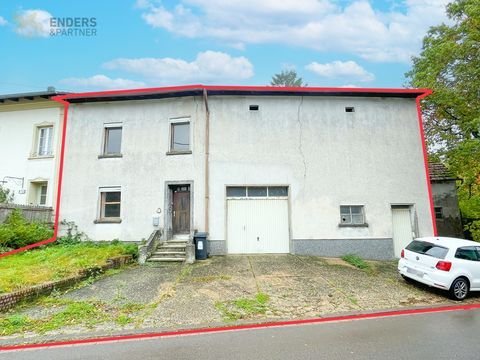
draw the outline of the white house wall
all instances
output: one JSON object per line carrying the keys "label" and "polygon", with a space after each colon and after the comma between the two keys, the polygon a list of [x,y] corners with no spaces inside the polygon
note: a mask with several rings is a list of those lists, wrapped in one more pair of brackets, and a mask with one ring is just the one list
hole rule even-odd
{"label": "white house wall", "polygon": [[[391,205],[411,205],[412,221],[417,236],[432,235],[432,224],[415,99],[387,98],[309,96],[209,96],[210,122],[210,180],[209,227],[210,253],[217,254],[228,253],[226,234],[226,185],[281,185],[289,187],[290,249],[291,253],[337,256],[351,251],[370,258],[389,258],[393,256]],[[205,231],[205,196],[204,189],[205,171],[205,112],[202,96],[157,100],[123,101],[109,103],[75,104],[70,105],[67,131],[62,203],[60,218],[75,222],[82,231],[94,240],[109,240],[116,238],[126,241],[139,241],[153,231],[152,216],[158,208],[162,209],[160,228],[164,228],[165,187],[167,182],[193,182],[193,229]],[[99,187],[121,186],[122,197],[121,224],[95,224],[99,203]],[[168,155],[170,118],[191,117],[192,155]],[[122,158],[100,159],[104,123],[122,122]],[[339,205],[364,205],[367,227],[340,227]],[[355,112],[346,113],[344,107],[355,107]],[[249,105],[259,105],[259,111],[249,110]]]}
{"label": "white house wall", "polygon": [[[368,257],[389,258],[392,252],[392,204],[412,204],[418,221],[418,236],[432,235],[432,226],[415,99],[322,97],[217,97],[210,97],[211,125],[210,177],[211,181],[210,236],[213,248],[220,252],[226,252],[225,185],[288,185],[290,189],[290,212],[291,252],[330,255],[335,256],[349,252],[361,253]],[[364,205],[368,227],[340,227],[339,205]],[[249,111],[250,104],[260,105],[258,111]],[[354,113],[344,112],[347,106],[356,108]]]}
{"label": "white house wall", "polygon": [[[191,190],[194,194],[193,209],[193,227],[199,229],[203,228],[204,218],[204,202],[196,200],[204,198],[204,144],[205,112],[202,98],[187,97],[174,99],[88,104],[74,104],[70,106],[67,129],[63,189],[61,202],[60,219],[74,222],[81,231],[94,240],[111,240],[117,238],[123,241],[139,241],[143,238],[147,238],[155,228],[152,223],[152,216],[161,208],[159,228],[164,228],[165,198],[165,183],[174,181],[193,182]],[[99,187],[120,186],[122,195],[120,224],[95,224],[99,209]],[[192,154],[182,155],[166,155],[170,145],[170,119],[190,116],[190,125]],[[122,123],[121,158],[97,158],[101,154],[105,123]]]}
{"label": "white house wall", "polygon": [[[0,105],[0,151],[1,155],[0,168],[0,181],[6,176],[24,178],[23,195],[21,182],[10,179],[3,185],[14,192],[14,202],[20,204],[29,204],[30,181],[41,179],[48,181],[46,205],[52,206],[56,197],[57,184],[55,180],[59,153],[59,142],[61,130],[59,126],[63,111],[55,102],[43,103],[4,105]],[[30,156],[35,149],[36,126],[40,124],[53,124],[53,157],[33,158]]]}

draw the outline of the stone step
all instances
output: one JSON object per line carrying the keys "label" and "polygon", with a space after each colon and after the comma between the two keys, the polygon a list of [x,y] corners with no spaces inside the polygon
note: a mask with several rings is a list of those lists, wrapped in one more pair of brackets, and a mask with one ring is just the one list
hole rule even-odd
{"label": "stone step", "polygon": [[157,255],[185,255],[185,251],[161,251],[164,249],[156,249],[158,250],[154,252],[153,251],[152,256]]}
{"label": "stone step", "polygon": [[187,245],[175,244],[165,244],[165,243],[157,247],[157,250],[162,249],[181,249],[185,250],[186,246]]}
{"label": "stone step", "polygon": [[161,258],[167,257],[168,258],[177,257],[181,257],[185,258],[186,257],[185,253],[179,253],[181,252],[175,253],[171,253],[165,252],[167,253],[157,253],[159,252],[152,254],[152,257]]}
{"label": "stone step", "polygon": [[165,241],[168,243],[185,243],[185,245],[188,241],[188,239],[170,239]]}
{"label": "stone step", "polygon": [[181,262],[185,261],[185,258],[179,257],[174,257],[170,258],[164,257],[151,257],[146,261],[153,262]]}

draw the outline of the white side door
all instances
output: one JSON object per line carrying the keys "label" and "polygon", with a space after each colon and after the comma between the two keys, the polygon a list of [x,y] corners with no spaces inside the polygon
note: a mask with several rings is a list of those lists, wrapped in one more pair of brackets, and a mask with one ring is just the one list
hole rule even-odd
{"label": "white side door", "polygon": [[393,232],[394,252],[396,257],[400,259],[401,250],[409,244],[413,239],[413,234],[412,229],[410,208],[407,206],[403,207],[392,207],[392,222]]}

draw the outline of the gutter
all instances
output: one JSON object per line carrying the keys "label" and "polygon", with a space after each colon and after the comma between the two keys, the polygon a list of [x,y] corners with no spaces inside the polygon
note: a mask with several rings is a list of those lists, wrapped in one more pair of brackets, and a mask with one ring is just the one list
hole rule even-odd
{"label": "gutter", "polygon": [[203,94],[205,106],[206,115],[205,116],[205,180],[204,178],[205,186],[205,232],[208,233],[209,231],[209,139],[210,119],[210,115],[208,101],[208,92],[206,88],[203,89]]}

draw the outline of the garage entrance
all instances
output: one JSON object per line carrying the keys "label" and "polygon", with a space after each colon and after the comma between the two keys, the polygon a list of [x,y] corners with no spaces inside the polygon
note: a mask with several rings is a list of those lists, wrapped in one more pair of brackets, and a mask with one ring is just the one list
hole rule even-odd
{"label": "garage entrance", "polygon": [[227,187],[227,240],[228,254],[255,254],[278,253],[289,253],[289,227],[288,204],[288,187],[282,186],[276,186],[262,187],[256,186],[244,187]]}

